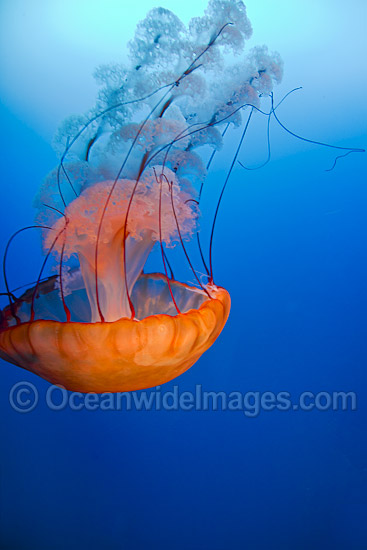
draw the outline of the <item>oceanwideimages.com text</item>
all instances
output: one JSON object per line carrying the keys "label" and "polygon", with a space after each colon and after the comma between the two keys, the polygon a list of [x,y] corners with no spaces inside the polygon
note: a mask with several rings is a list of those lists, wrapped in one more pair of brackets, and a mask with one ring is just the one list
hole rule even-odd
{"label": "oceanwideimages.com text", "polygon": [[59,386],[50,386],[42,392],[32,383],[22,381],[14,385],[9,391],[9,403],[14,410],[21,413],[26,413],[34,411],[42,400],[50,410],[57,412],[67,409],[75,411],[129,411],[133,410],[138,411],[240,411],[247,417],[257,417],[261,412],[282,411],[352,411],[357,410],[357,394],[352,391],[321,391],[317,392],[305,391],[296,396],[287,391],[280,391],[276,393],[271,391],[233,391],[229,392],[205,390],[201,385],[196,385],[194,391],[181,391],[177,384],[169,391],[160,386],[153,389],[140,391],[96,394],[92,393],[70,392]]}

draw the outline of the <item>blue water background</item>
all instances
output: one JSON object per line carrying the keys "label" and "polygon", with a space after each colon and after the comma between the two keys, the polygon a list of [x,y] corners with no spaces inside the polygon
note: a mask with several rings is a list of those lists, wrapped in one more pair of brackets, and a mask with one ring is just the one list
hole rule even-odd
{"label": "blue water background", "polygon": [[[277,550],[363,550],[367,548],[367,435],[367,362],[366,155],[350,155],[329,172],[335,155],[332,151],[296,141],[272,125],[273,161],[259,171],[245,171],[236,165],[218,219],[214,251],[215,280],[232,294],[232,311],[222,335],[189,372],[161,388],[162,393],[178,385],[180,391],[194,391],[198,383],[207,391],[287,391],[296,397],[303,391],[355,391],[358,399],[358,411],[262,411],[253,419],[238,411],[94,411],[49,411],[42,398],[33,413],[20,414],[10,408],[8,397],[12,385],[22,380],[32,382],[43,397],[49,384],[33,375],[1,361],[0,415],[1,469],[0,549],[7,550],[141,549],[178,550],[272,549]],[[33,222],[31,201],[43,176],[56,164],[51,144],[5,104],[1,106],[1,237],[2,251],[10,233]],[[295,94],[284,107],[283,118],[292,129],[315,139],[332,141],[334,123],[338,146],[367,147],[360,117],[365,121],[366,105],[354,105],[349,81],[346,104],[335,100],[333,89],[321,88],[316,106],[317,89]],[[15,286],[36,278],[40,263],[39,240],[35,234],[22,237],[14,247],[9,262],[9,276]],[[212,211],[239,135],[237,131],[213,166],[203,203]],[[240,157],[253,167],[266,155],[264,126],[259,117]],[[209,224],[203,226],[206,244]]]}

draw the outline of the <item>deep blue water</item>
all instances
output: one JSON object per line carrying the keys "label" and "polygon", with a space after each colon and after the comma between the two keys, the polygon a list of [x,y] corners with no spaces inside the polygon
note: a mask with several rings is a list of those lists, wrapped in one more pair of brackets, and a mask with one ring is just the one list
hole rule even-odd
{"label": "deep blue water", "polygon": [[[1,469],[0,548],[4,550],[144,549],[161,550],[268,550],[363,550],[367,548],[367,396],[367,362],[366,155],[352,155],[339,161],[333,171],[327,173],[336,155],[329,150],[308,145],[297,147],[274,129],[273,142],[283,150],[263,169],[251,172],[236,167],[222,205],[216,231],[214,258],[216,282],[230,291],[232,302],[231,314],[223,333],[192,369],[160,390],[194,391],[198,383],[205,391],[288,392],[296,399],[303,391],[351,391],[357,393],[357,411],[262,411],[253,418],[240,411],[126,410],[118,411],[51,411],[43,399],[50,384],[35,376],[1,360],[0,415]],[[1,253],[11,233],[33,221],[31,202],[41,180],[57,161],[50,145],[5,107],[1,107]],[[12,288],[36,278],[40,263],[39,238],[35,234],[24,236],[15,244],[8,262]],[[27,415],[14,411],[8,402],[11,387],[22,380],[34,384],[40,395],[38,406]],[[204,205],[211,211],[226,173],[235,133],[219,161],[214,164]],[[353,138],[336,143],[341,146],[367,147],[365,137],[357,133]],[[315,119],[312,137],[322,136],[325,130]]]}

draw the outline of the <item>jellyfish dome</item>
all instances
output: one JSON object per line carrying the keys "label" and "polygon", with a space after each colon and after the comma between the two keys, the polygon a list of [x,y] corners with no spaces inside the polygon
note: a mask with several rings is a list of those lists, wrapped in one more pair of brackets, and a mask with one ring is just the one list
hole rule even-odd
{"label": "jellyfish dome", "polygon": [[[67,118],[58,130],[54,142],[60,160],[58,165],[44,180],[35,199],[37,214],[33,228],[41,231],[45,259],[36,284],[17,299],[4,276],[10,304],[1,312],[0,357],[70,390],[101,393],[142,389],[167,382],[189,369],[214,342],[224,327],[230,311],[230,294],[214,282],[212,259],[212,241],[220,197],[211,232],[209,259],[205,260],[200,244],[201,194],[214,153],[220,149],[228,126],[241,127],[243,112],[258,108],[261,96],[268,95],[282,75],[282,63],[278,55],[269,53],[266,47],[257,47],[244,54],[244,46],[252,31],[244,4],[237,0],[211,0],[203,16],[193,18],[187,27],[171,12],[161,8],[153,9],[137,27],[135,36],[129,45],[128,64],[101,66],[95,72],[100,89],[95,106],[83,116]],[[168,256],[174,247],[181,247],[195,283],[186,284],[175,280]],[[162,273],[144,273],[146,262],[155,247],[161,254]],[[194,266],[188,252],[188,243],[198,240],[205,277]],[[47,260],[55,263],[56,274],[45,278],[44,271]]]}

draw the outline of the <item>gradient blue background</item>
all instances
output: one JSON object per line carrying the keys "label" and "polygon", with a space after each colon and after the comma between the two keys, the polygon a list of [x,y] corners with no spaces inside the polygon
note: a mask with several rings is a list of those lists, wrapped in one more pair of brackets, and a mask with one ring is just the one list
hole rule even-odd
{"label": "gradient blue background", "polygon": [[[361,550],[367,549],[367,514],[366,370],[367,364],[366,155],[352,155],[339,161],[334,171],[327,173],[335,153],[294,140],[272,125],[273,161],[259,172],[235,170],[219,216],[214,252],[216,281],[230,291],[233,302],[230,318],[220,338],[189,372],[161,389],[170,389],[177,383],[181,392],[202,384],[205,391],[289,391],[295,396],[304,391],[355,391],[359,395],[357,412],[261,412],[257,418],[247,418],[240,412],[100,412],[49,411],[42,401],[33,413],[22,415],[12,410],[7,399],[11,386],[21,380],[31,381],[43,395],[49,384],[5,362],[0,362],[1,463],[0,549],[4,550],[145,549],[173,550],[190,549]],[[10,234],[33,221],[32,200],[41,180],[57,161],[49,143],[59,121],[68,114],[81,112],[93,104],[96,90],[91,74],[96,64],[120,60],[136,23],[155,2],[90,1],[0,0],[1,187],[1,250]],[[307,137],[343,146],[366,147],[366,3],[362,0],[303,0],[295,1],[248,0],[248,14],[255,30],[251,44],[266,43],[281,53],[285,63],[285,78],[276,91],[278,98],[297,85],[304,87],[284,104],[278,114],[291,129]],[[39,242],[35,235],[19,239],[8,262],[13,287],[34,278],[40,265]],[[238,133],[232,132],[226,147],[213,165],[206,205],[211,207],[232,156]],[[254,125],[240,158],[254,167],[265,155],[264,127],[260,118]],[[203,12],[206,1],[161,1],[161,5],[174,10],[184,21]]]}

